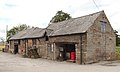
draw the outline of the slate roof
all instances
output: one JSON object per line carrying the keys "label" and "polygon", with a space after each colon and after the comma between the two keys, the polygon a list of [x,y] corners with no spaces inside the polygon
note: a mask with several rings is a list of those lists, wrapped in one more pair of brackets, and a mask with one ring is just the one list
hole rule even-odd
{"label": "slate roof", "polygon": [[36,28],[38,27],[34,28],[33,28],[21,31],[15,35],[10,38],[10,40],[21,39],[29,38],[33,38],[42,37],[44,34],[45,30],[41,28]]}
{"label": "slate roof", "polygon": [[97,17],[102,13],[104,13],[104,11],[99,11],[101,12],[98,12],[84,16],[76,18],[72,18],[68,20],[56,23],[53,23],[48,26],[49,27],[43,28],[33,28],[26,30],[22,31],[18,33],[9,39],[12,40],[19,39],[32,38],[36,38],[44,36],[45,32],[47,32],[47,35],[50,36],[56,36],[63,35],[74,34],[78,33],[76,34],[81,33],[85,33],[88,29],[91,25],[92,26]]}
{"label": "slate roof", "polygon": [[45,31],[44,29],[40,28],[34,28],[30,29],[30,31],[26,33],[26,34],[21,37],[22,39],[27,38],[33,38],[42,37],[44,35]]}
{"label": "slate roof", "polygon": [[24,30],[19,32],[10,38],[9,40],[21,39],[21,37],[25,35],[30,29],[26,30]]}
{"label": "slate roof", "polygon": [[48,36],[54,36],[61,35],[72,34],[81,33],[85,33],[92,24],[93,26],[93,24],[96,19],[100,14],[100,13],[104,11],[100,11],[100,12],[95,13],[80,17],[76,18],[74,18],[64,21],[56,23],[53,23],[48,26],[47,29],[51,29],[54,31]]}

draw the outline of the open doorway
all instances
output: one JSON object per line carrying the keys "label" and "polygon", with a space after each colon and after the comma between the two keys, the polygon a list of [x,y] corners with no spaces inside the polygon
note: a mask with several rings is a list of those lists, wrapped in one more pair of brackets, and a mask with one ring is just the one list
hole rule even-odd
{"label": "open doorway", "polygon": [[18,52],[18,45],[14,45],[14,54],[17,54]]}
{"label": "open doorway", "polygon": [[59,54],[58,59],[61,61],[74,61],[75,63],[76,58],[75,45],[76,44],[69,44],[65,43],[67,44],[58,44],[58,47],[57,45],[59,52]]}

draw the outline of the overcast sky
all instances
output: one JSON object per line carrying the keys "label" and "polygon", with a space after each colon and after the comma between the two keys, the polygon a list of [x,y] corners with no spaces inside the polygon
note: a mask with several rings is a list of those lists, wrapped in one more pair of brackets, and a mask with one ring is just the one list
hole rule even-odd
{"label": "overcast sky", "polygon": [[[93,0],[0,0],[0,32],[0,39],[1,37],[5,38],[6,26],[7,25],[8,25],[8,29],[10,29],[14,26],[17,26],[19,24],[26,24],[31,26],[43,28],[46,27],[51,19],[55,14],[58,10],[64,10],[62,11],[69,13],[73,18],[78,17],[89,14],[103,10],[104,10],[113,28],[114,29],[118,31],[119,31],[119,35],[120,33],[120,0],[94,0],[96,3],[96,5],[94,4]],[[97,5],[97,8],[96,6]]]}

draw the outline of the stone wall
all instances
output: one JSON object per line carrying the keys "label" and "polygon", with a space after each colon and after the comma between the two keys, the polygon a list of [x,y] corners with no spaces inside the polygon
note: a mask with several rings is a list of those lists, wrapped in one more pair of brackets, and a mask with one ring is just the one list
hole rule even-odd
{"label": "stone wall", "polygon": [[[39,38],[37,39],[24,39],[20,40],[20,44],[18,44],[18,50],[19,48],[18,52],[19,54],[28,56],[28,50],[33,47],[36,46],[38,52],[40,57],[45,58],[46,58],[47,54],[46,56],[46,50],[47,52],[46,48],[46,44],[44,40],[44,38]],[[15,43],[18,43],[18,40],[11,40],[10,43],[10,50],[13,54],[14,52],[14,47]],[[36,40],[36,44],[34,46],[33,44],[33,40]]]}
{"label": "stone wall", "polygon": [[10,49],[9,49],[12,54],[14,50],[14,41],[10,41]]}
{"label": "stone wall", "polygon": [[[46,43],[44,38],[35,38],[37,39],[27,39],[26,42],[26,54],[28,57],[27,53],[28,55],[28,50],[33,48],[37,48],[37,51],[40,57],[45,58],[46,58],[47,54],[46,56],[46,50],[47,52],[46,47]],[[34,45],[33,40],[36,42]]]}
{"label": "stone wall", "polygon": [[[28,49],[34,46],[36,46],[37,50],[38,53],[41,58],[44,58],[52,60],[56,60],[59,54],[58,45],[56,44],[63,43],[73,43],[75,44],[76,56],[76,63],[80,64],[81,60],[81,55],[80,51],[81,53],[80,49],[81,51],[80,47],[81,48],[80,46],[82,45],[82,56],[83,54],[82,59],[82,63],[85,63],[86,55],[86,35],[84,34],[82,34],[82,44],[80,44],[81,42],[80,38],[81,34],[77,34],[75,35],[63,36],[53,37],[49,37],[49,41],[45,41],[45,39],[43,38],[38,38],[33,40],[36,40],[36,45],[33,45],[33,41],[32,40],[34,39],[30,39],[20,40],[19,50],[19,54],[23,55],[26,54],[27,56]],[[16,41],[11,41],[11,50],[14,50],[14,42]]]}
{"label": "stone wall", "polygon": [[[88,29],[87,34],[87,56],[86,54],[87,58],[86,63],[97,62],[103,60],[111,60],[115,59],[115,35],[113,30],[108,20],[107,19],[107,18],[104,13],[102,14],[101,14],[90,28]],[[102,32],[101,29],[101,21],[105,22],[105,32]]]}
{"label": "stone wall", "polygon": [[[51,47],[51,49],[52,49],[51,52],[48,54],[49,56],[48,57],[49,59],[51,59],[51,60],[56,60],[59,54],[59,51],[58,51],[58,46],[60,43],[66,43],[67,44],[68,43],[69,44],[69,43],[74,43],[75,44],[75,48],[76,48],[76,63],[80,64],[81,60],[80,58],[81,58],[81,55],[80,55],[81,53],[80,53],[81,51],[80,51],[81,49],[80,49],[80,43],[81,43],[81,40],[80,40],[80,34],[76,34],[76,35],[69,35],[69,36],[58,36],[58,37],[51,37],[49,38],[49,42],[51,46],[50,47]],[[85,51],[86,51],[86,44],[85,44],[86,43],[86,35],[85,34],[82,35],[82,38],[83,40],[82,40],[82,49],[83,49],[82,54],[83,54],[82,59],[83,59],[82,61],[83,61],[82,63],[84,63],[85,55],[87,53]],[[54,48],[52,49],[52,47]],[[49,48],[49,47],[48,47]],[[53,50],[53,51],[52,51]]]}
{"label": "stone wall", "polygon": [[[59,54],[59,48],[58,50],[59,44],[73,44],[75,45],[76,57],[76,63],[80,64],[84,64],[96,62],[104,60],[111,60],[115,59],[115,44],[116,46],[115,36],[114,32],[107,18],[104,13],[101,13],[101,14],[96,20],[92,26],[88,29],[86,33],[82,34],[75,34],[71,35],[57,36],[49,37],[49,39],[48,41],[44,41],[46,40],[45,37],[41,38],[28,39],[20,40],[20,44],[18,45],[19,49],[19,53],[23,55],[24,54],[26,54],[27,55],[29,48],[36,47],[37,49],[37,51],[40,57],[43,58],[52,60],[56,60]],[[18,40],[12,41],[10,41],[10,49],[12,53],[14,50],[14,43],[18,42],[16,41]],[[105,24],[104,28],[106,29],[101,30],[102,24],[100,23],[105,23]]]}

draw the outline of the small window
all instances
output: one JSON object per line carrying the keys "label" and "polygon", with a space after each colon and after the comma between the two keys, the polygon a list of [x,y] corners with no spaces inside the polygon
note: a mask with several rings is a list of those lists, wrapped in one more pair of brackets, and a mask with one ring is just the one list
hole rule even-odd
{"label": "small window", "polygon": [[100,21],[101,23],[101,32],[106,32],[106,22],[102,21]]}

